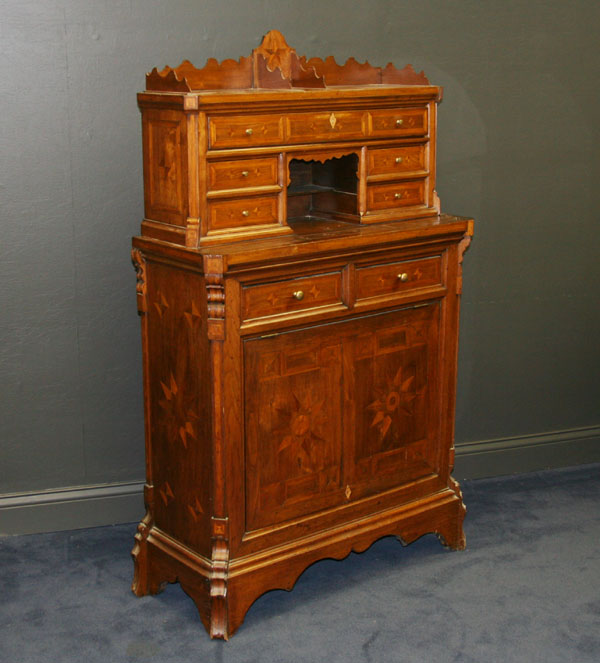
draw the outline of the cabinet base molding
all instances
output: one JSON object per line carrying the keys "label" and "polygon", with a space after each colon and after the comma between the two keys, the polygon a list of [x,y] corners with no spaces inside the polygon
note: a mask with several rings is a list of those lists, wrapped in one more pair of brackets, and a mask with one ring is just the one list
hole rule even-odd
{"label": "cabinet base molding", "polygon": [[179,582],[182,588],[196,603],[201,620],[212,638],[228,639],[238,629],[251,605],[265,592],[275,589],[291,590],[304,570],[317,561],[326,558],[343,559],[353,552],[361,553],[383,536],[396,536],[404,546],[429,533],[437,535],[443,545],[453,550],[463,550],[466,544],[463,528],[465,509],[460,495],[449,488],[424,499],[378,513],[266,550],[224,564],[222,559],[208,559],[183,545],[153,525],[147,516],[139,525],[133,555],[135,566],[133,590],[137,596],[160,593],[167,583]]}

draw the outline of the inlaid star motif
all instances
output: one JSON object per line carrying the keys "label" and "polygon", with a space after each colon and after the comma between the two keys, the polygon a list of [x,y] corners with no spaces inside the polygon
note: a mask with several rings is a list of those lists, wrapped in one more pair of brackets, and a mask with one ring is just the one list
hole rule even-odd
{"label": "inlaid star motif", "polygon": [[319,452],[319,448],[325,441],[319,433],[322,426],[328,419],[324,410],[325,399],[317,400],[310,391],[300,396],[292,392],[292,399],[286,402],[284,407],[277,407],[280,417],[280,426],[273,432],[282,436],[277,449],[278,454],[285,452],[292,457],[294,461],[303,472],[313,472],[322,465],[323,458]]}
{"label": "inlaid star motif", "polygon": [[174,498],[174,494],[170,485],[167,481],[159,490],[159,493],[165,505],[168,506],[168,503]]}
{"label": "inlaid star motif", "polygon": [[184,390],[180,390],[172,373],[171,374],[167,384],[161,380],[160,385],[165,397],[159,401],[159,405],[165,413],[161,419],[166,431],[168,441],[172,443],[178,439],[187,450],[189,441],[197,438],[196,423],[199,418],[194,408],[190,407],[190,403],[186,402],[186,394]]}
{"label": "inlaid star motif", "polygon": [[198,520],[204,512],[201,504],[197,496],[193,504],[187,504],[187,508],[195,522],[199,521]]}
{"label": "inlaid star motif", "polygon": [[158,313],[161,319],[164,313],[164,312],[169,306],[168,302],[162,293],[158,291],[157,296],[157,301],[154,302],[154,306]]}
{"label": "inlaid star motif", "polygon": [[366,407],[374,413],[370,426],[377,428],[380,441],[384,440],[388,435],[394,423],[398,423],[401,416],[412,416],[411,404],[418,395],[415,386],[415,377],[414,372],[404,373],[401,365],[392,378],[382,387],[375,389],[377,398]]}
{"label": "inlaid star motif", "polygon": [[201,319],[201,315],[196,305],[195,301],[192,301],[191,306],[191,311],[184,311],[184,316],[186,320],[190,327],[193,327],[194,323]]}

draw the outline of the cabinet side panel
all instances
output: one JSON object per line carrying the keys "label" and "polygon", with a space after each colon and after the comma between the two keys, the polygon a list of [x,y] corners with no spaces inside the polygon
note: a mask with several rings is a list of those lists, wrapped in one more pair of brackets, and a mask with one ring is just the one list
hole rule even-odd
{"label": "cabinet side panel", "polygon": [[156,526],[182,543],[208,557],[210,550],[210,498],[211,436],[210,413],[211,385],[208,356],[206,291],[203,277],[199,274],[156,262],[149,262],[147,328],[148,378],[147,383],[149,406],[152,412],[149,435],[152,456],[152,473],[154,485],[154,521]]}
{"label": "cabinet side panel", "polygon": [[142,122],[143,134],[145,207],[145,215],[147,219],[184,227],[188,215],[187,156],[187,129],[186,116],[181,112],[169,110],[144,109]]}

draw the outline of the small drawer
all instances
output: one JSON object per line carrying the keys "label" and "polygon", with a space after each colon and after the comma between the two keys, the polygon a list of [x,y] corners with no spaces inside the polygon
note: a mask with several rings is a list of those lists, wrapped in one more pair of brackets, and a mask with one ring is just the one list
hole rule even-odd
{"label": "small drawer", "polygon": [[242,319],[248,319],[274,316],[280,314],[342,303],[342,283],[341,272],[330,273],[292,279],[277,282],[247,286],[243,288],[242,301]]}
{"label": "small drawer", "polygon": [[299,113],[291,114],[287,117],[288,141],[292,143],[344,140],[348,139],[361,138],[365,135],[364,114],[360,112],[344,111],[337,111],[333,112],[309,113]]}
{"label": "small drawer", "polygon": [[404,136],[423,135],[427,134],[428,119],[427,108],[418,108],[416,109],[399,109],[393,110],[373,111],[369,113],[369,135],[373,137],[395,137]]}
{"label": "small drawer", "polygon": [[220,116],[210,117],[208,121],[209,139],[209,148],[239,148],[266,145],[280,144],[284,142],[284,127],[282,115],[251,115],[249,116]]}
{"label": "small drawer", "polygon": [[278,181],[278,165],[276,156],[266,158],[229,161],[218,161],[208,162],[208,191],[214,191],[270,185],[276,185]]}
{"label": "small drawer", "polygon": [[392,183],[370,185],[367,189],[367,205],[369,210],[376,210],[391,209],[424,204],[425,200],[425,186],[424,180],[409,180]]}
{"label": "small drawer", "polygon": [[432,257],[414,260],[402,261],[365,267],[357,267],[356,272],[356,296],[357,300],[390,295],[396,295],[410,290],[441,285],[441,256]]}
{"label": "small drawer", "polygon": [[425,145],[417,145],[415,146],[401,146],[390,148],[372,149],[368,150],[368,175],[387,175],[391,176],[404,174],[408,172],[425,171]]}
{"label": "small drawer", "polygon": [[278,222],[278,195],[273,196],[255,196],[232,200],[221,200],[210,203],[208,216],[209,224],[208,230],[211,231],[274,223]]}

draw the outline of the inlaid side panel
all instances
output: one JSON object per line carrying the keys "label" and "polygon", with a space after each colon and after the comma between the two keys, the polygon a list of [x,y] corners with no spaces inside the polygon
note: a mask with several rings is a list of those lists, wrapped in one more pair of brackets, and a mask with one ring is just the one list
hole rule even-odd
{"label": "inlaid side panel", "polygon": [[148,219],[181,226],[185,226],[187,215],[187,134],[185,118],[182,114],[174,111],[163,111],[147,110],[143,116],[144,179],[145,199],[145,215]]}
{"label": "inlaid side panel", "polygon": [[245,341],[246,404],[246,482],[247,500],[246,529],[250,530],[316,511],[338,503],[343,499],[341,485],[342,432],[339,425],[341,418],[341,343],[333,333],[316,334],[311,330]]}
{"label": "inlaid side panel", "polygon": [[348,428],[353,452],[349,456],[353,462],[349,482],[356,496],[368,494],[423,476],[437,473],[436,460],[439,443],[439,418],[436,403],[439,394],[438,369],[439,304],[435,302],[428,305],[366,320],[364,328],[352,340],[347,349],[345,378],[354,401],[353,425]]}
{"label": "inlaid side panel", "polygon": [[203,279],[197,274],[155,263],[148,263],[148,315],[147,339],[149,375],[147,397],[150,401],[150,433],[152,448],[152,472],[154,483],[154,521],[159,528],[194,549],[207,555],[210,550],[210,469],[211,456],[210,433],[210,382],[208,359],[206,296],[203,291]]}

